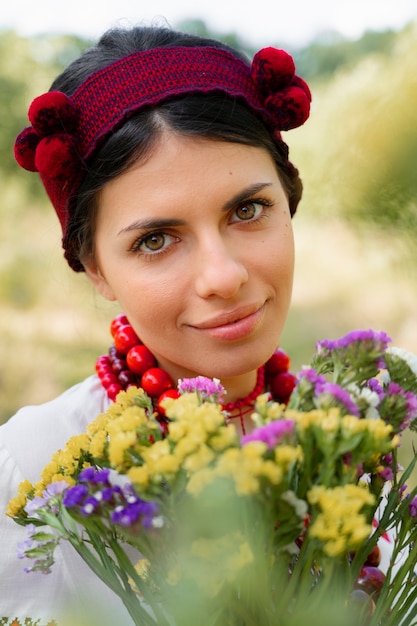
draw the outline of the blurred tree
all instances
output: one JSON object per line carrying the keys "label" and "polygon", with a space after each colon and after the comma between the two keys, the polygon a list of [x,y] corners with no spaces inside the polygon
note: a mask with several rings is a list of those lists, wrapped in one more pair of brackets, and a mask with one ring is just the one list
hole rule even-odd
{"label": "blurred tree", "polygon": [[415,78],[415,60],[417,52],[417,24],[399,34],[389,54],[368,54],[351,69],[340,73],[314,89],[313,113],[300,138],[300,168],[305,173],[306,191],[310,211],[341,217],[357,227],[365,224],[367,228],[380,227],[401,238],[413,237],[417,227],[417,82]]}
{"label": "blurred tree", "polygon": [[312,43],[300,50],[293,50],[293,54],[299,74],[308,80],[315,79],[328,80],[340,69],[351,69],[365,57],[371,54],[378,54],[389,56],[399,36],[397,32],[390,30],[379,32],[367,31],[358,40],[349,40],[336,31],[329,31],[321,35]]}
{"label": "blurred tree", "polygon": [[203,19],[192,19],[179,22],[176,26],[179,29],[199,36],[215,38],[237,49],[247,53],[250,58],[253,56],[256,51],[254,47],[249,45],[238,33],[227,33],[210,30]]}

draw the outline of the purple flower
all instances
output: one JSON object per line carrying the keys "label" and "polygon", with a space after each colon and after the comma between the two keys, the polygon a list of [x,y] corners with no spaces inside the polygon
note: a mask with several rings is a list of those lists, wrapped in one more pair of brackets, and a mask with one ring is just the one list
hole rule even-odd
{"label": "purple flower", "polygon": [[40,508],[44,507],[47,503],[47,498],[37,496],[30,500],[29,500],[24,508],[25,512],[27,513],[29,517],[33,517]]}
{"label": "purple flower", "polygon": [[378,332],[371,330],[355,330],[336,340],[326,339],[317,343],[316,348],[316,355],[312,362],[319,370],[324,372],[335,371],[345,376],[345,381],[364,380],[375,376],[377,371],[385,367],[384,357],[388,344],[391,340],[385,332]]}
{"label": "purple flower", "polygon": [[372,378],[367,381],[367,387],[378,395],[379,401],[381,401],[385,397],[385,393],[382,386],[379,381],[375,378]]}
{"label": "purple flower", "polygon": [[44,497],[50,498],[59,495],[64,492],[68,487],[68,483],[65,481],[58,481],[53,483],[52,483],[47,486],[43,493]]}
{"label": "purple flower", "polygon": [[92,496],[88,496],[83,502],[81,506],[80,511],[84,516],[87,516],[93,514],[99,506],[100,504],[99,500],[93,495]]}
{"label": "purple flower", "polygon": [[18,558],[21,559],[27,558],[32,560],[32,567],[25,567],[24,570],[27,574],[33,571],[40,571],[45,574],[51,573],[51,568],[54,562],[54,551],[59,542],[59,537],[53,533],[49,533],[39,529],[35,524],[28,524],[26,527],[26,538],[21,542],[19,542],[17,548]]}
{"label": "purple flower", "polygon": [[407,402],[408,419],[410,423],[412,421],[417,417],[417,397],[413,392],[409,391],[408,390],[405,394]]}
{"label": "purple flower", "polygon": [[320,342],[316,345],[316,349],[324,348],[330,352],[349,347],[353,344],[363,344],[361,343],[373,344],[373,349],[379,352],[384,352],[391,341],[391,339],[384,331],[378,332],[370,329],[368,330],[355,330],[336,340],[330,340],[326,339]]}
{"label": "purple flower", "polygon": [[87,467],[81,471],[77,479],[81,482],[93,482],[94,480],[95,475],[97,471],[95,467]]}
{"label": "purple flower", "polygon": [[409,503],[409,510],[411,517],[416,518],[417,518],[417,496],[415,496]]}
{"label": "purple flower", "polygon": [[101,501],[106,502],[108,502],[112,500],[115,494],[115,493],[119,492],[119,488],[117,487],[109,487],[103,489],[99,492],[101,496]]}
{"label": "purple flower", "polygon": [[196,392],[200,399],[201,400],[209,400],[215,402],[222,403],[225,394],[225,390],[218,379],[212,379],[202,376],[198,376],[194,378],[186,378],[179,380],[178,389],[181,394]]}
{"label": "purple flower", "polygon": [[26,527],[26,535],[25,539],[17,544],[18,559],[26,558],[26,551],[32,548],[34,541],[32,536],[37,532],[37,527],[33,524],[28,524]]}
{"label": "purple flower", "polygon": [[58,511],[56,504],[56,498],[68,488],[68,483],[65,481],[58,481],[48,485],[44,490],[41,496],[37,496],[28,502],[24,508],[26,512],[30,517],[35,516],[38,510],[44,507],[48,507],[53,512],[57,513]]}
{"label": "purple flower", "polygon": [[380,406],[381,413],[385,418],[387,422],[393,425],[395,430],[400,432],[409,427],[410,423],[417,417],[417,397],[413,392],[404,390],[398,383],[390,382]]}
{"label": "purple flower", "polygon": [[86,486],[78,484],[68,490],[65,494],[63,500],[63,506],[70,507],[79,506],[87,494],[88,490]]}
{"label": "purple flower", "polygon": [[360,417],[360,412],[358,407],[351,397],[349,393],[344,389],[338,385],[334,383],[326,383],[317,389],[317,396],[319,400],[321,395],[327,397],[327,399],[331,401],[334,400],[337,405],[341,404],[347,410],[348,414]]}
{"label": "purple flower", "polygon": [[97,484],[100,483],[108,484],[110,471],[108,468],[102,469],[98,469],[94,467],[88,467],[83,470],[79,475],[79,482],[89,482]]}
{"label": "purple flower", "polygon": [[274,448],[278,444],[287,436],[293,435],[294,431],[294,421],[292,420],[283,419],[279,420],[273,421],[263,426],[256,428],[251,434],[243,436],[241,440],[242,446],[252,441],[261,441],[267,444],[270,449]]}
{"label": "purple flower", "polygon": [[326,383],[326,377],[318,374],[315,369],[309,367],[305,367],[297,374],[298,380],[305,379],[309,382],[315,387],[317,385],[321,385]]}
{"label": "purple flower", "polygon": [[379,477],[386,481],[392,481],[394,477],[393,471],[391,467],[385,467],[380,471],[378,473]]}
{"label": "purple flower", "polygon": [[158,511],[158,507],[157,503],[144,501],[137,497],[135,502],[125,504],[125,506],[121,505],[117,506],[111,514],[110,518],[113,523],[126,527],[129,527],[133,525],[140,519],[144,527],[148,527],[152,525],[153,518]]}

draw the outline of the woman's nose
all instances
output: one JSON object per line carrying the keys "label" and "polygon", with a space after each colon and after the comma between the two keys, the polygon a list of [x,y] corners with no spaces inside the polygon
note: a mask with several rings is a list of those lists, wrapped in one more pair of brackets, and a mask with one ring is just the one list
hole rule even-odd
{"label": "woman's nose", "polygon": [[212,238],[200,247],[198,261],[195,268],[196,272],[196,291],[199,296],[203,298],[207,298],[211,296],[218,296],[225,299],[231,298],[236,295],[243,284],[247,282],[248,278],[248,272],[241,259],[242,250],[239,251],[239,255],[235,254],[231,248],[230,243],[219,237]]}

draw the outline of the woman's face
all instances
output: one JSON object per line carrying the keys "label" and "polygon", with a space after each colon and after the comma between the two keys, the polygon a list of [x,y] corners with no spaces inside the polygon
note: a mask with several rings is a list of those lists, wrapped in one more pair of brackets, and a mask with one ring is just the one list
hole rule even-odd
{"label": "woman's face", "polygon": [[136,163],[126,172],[105,185],[99,196],[95,240],[95,261],[87,266],[87,273],[101,294],[111,300],[117,300],[140,338],[154,354],[160,365],[175,378],[203,375],[225,380],[249,374],[267,360],[277,346],[288,311],[292,287],[294,255],[292,229],[287,199],[271,156],[264,149],[238,144],[188,137],[166,131],[147,160]]}

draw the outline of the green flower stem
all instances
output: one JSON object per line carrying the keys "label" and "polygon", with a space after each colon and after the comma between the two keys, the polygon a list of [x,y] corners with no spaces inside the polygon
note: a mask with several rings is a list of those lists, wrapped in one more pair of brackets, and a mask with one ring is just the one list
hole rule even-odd
{"label": "green flower stem", "polygon": [[155,621],[152,617],[142,606],[134,591],[121,584],[120,580],[121,574],[120,569],[115,563],[108,553],[106,544],[102,541],[101,536],[105,536],[105,528],[100,528],[98,534],[92,526],[101,526],[96,524],[89,524],[89,526],[85,525],[85,530],[92,546],[99,558],[96,558],[89,548],[86,546],[86,542],[71,530],[67,530],[67,536],[70,543],[90,568],[121,600],[134,622],[135,626],[154,626],[159,623]]}
{"label": "green flower stem", "polygon": [[[382,617],[387,608],[395,606],[395,612],[385,618],[384,625],[390,626],[396,626],[402,622],[398,621],[403,615],[405,618],[411,606],[417,601],[417,589],[413,570],[417,556],[417,528],[410,536],[406,529],[401,528],[399,532],[400,539],[398,548],[394,551],[389,569],[387,573],[387,582],[384,586],[377,604],[377,616]],[[405,550],[407,545],[412,547],[407,557],[402,559],[401,567],[394,571],[395,561],[401,557],[401,551]],[[376,620],[372,623],[376,626],[378,622]],[[411,593],[411,589],[414,584],[414,589]]]}
{"label": "green flower stem", "polygon": [[[150,606],[156,618],[158,626],[164,626],[169,624],[158,603],[153,601],[152,592],[147,592],[147,589],[134,567],[126,553],[119,543],[117,538],[115,536],[110,542],[110,546],[117,560],[120,567],[120,571],[125,583],[126,588],[131,589],[129,578],[133,580],[135,584],[144,597],[145,602]],[[140,603],[135,593],[134,595],[138,604]]]}

